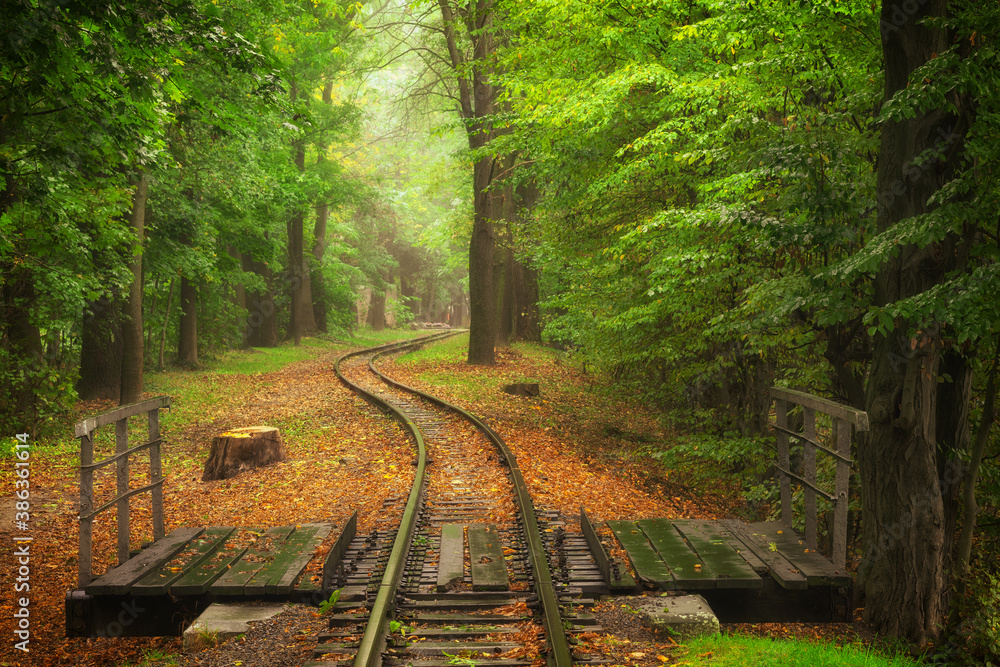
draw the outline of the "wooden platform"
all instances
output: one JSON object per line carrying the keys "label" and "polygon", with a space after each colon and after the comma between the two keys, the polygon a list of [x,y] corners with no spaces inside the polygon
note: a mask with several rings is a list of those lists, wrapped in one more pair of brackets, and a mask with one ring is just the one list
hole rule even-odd
{"label": "wooden platform", "polygon": [[641,584],[648,589],[693,591],[706,597],[721,620],[730,622],[795,621],[827,621],[848,620],[853,610],[851,595],[853,580],[850,575],[835,568],[829,559],[806,546],[805,540],[791,529],[774,522],[747,524],[734,520],[718,521],[646,519],[634,521],[607,521],[608,525],[623,548]]}
{"label": "wooden platform", "polygon": [[328,595],[332,573],[356,532],[356,515],[349,520],[330,549],[320,549],[335,527],[328,523],[311,523],[258,530],[232,527],[186,527],[178,528],[82,588],[68,593],[66,607],[67,637],[178,635],[185,619],[215,601],[257,600],[318,602]]}

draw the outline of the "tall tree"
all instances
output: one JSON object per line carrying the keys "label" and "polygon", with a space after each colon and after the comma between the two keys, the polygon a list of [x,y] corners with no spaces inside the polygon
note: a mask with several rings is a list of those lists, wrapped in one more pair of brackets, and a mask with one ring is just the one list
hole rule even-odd
{"label": "tall tree", "polygon": [[144,226],[148,187],[148,173],[144,170],[140,170],[136,182],[128,222],[134,236],[130,266],[131,278],[122,311],[123,316],[121,345],[122,351],[120,391],[119,403],[125,404],[137,401],[143,396],[144,341],[143,336],[143,271],[142,252],[144,237]]}
{"label": "tall tree", "polygon": [[[946,595],[955,527],[955,500],[962,476],[956,469],[957,456],[968,448],[971,367],[964,351],[954,346],[935,319],[898,317],[877,333],[865,398],[872,430],[858,448],[864,506],[865,559],[861,570],[866,598],[865,617],[875,628],[920,643],[939,635],[947,610]],[[949,16],[949,0],[930,0],[901,9],[899,4],[885,0],[881,9],[882,43],[885,60],[885,104],[890,107],[884,124],[878,166],[878,228],[881,233],[906,239],[905,225],[926,218],[941,206],[935,195],[958,176],[964,160],[965,137],[974,120],[974,102],[959,89],[945,90],[936,105],[923,100],[903,113],[893,113],[891,107],[918,90],[928,91],[945,83],[916,75],[952,46],[952,33],[941,23]],[[949,232],[932,243],[906,243],[877,270],[873,305],[879,309],[934,291],[965,261],[969,239]]]}
{"label": "tall tree", "polygon": [[[470,338],[467,360],[470,364],[495,365],[495,346],[498,336],[498,303],[494,273],[497,243],[495,221],[499,219],[497,193],[492,186],[497,173],[496,159],[484,150],[494,136],[493,117],[498,91],[493,77],[494,33],[494,4],[492,0],[473,0],[453,6],[449,0],[439,0],[447,47],[452,67],[458,79],[458,101],[460,113],[465,125],[469,147],[474,156],[472,187],[473,191],[474,213],[469,255]],[[471,58],[466,57],[459,41],[462,32],[471,43]]]}

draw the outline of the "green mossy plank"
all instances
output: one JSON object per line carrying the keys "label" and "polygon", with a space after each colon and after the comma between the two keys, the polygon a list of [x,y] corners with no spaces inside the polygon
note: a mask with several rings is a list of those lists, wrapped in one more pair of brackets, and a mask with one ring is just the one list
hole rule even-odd
{"label": "green mossy plank", "polygon": [[777,545],[772,549],[770,544],[764,538],[764,534],[755,533],[749,526],[736,520],[723,520],[722,525],[727,528],[757,557],[768,567],[771,575],[783,588],[791,590],[808,588],[807,578],[777,550]]}
{"label": "green mossy plank", "polygon": [[240,559],[233,564],[227,573],[218,578],[209,588],[210,593],[218,595],[243,595],[245,585],[254,575],[258,571],[269,563],[278,547],[293,530],[295,526],[285,526],[267,529],[253,546],[249,547]]}
{"label": "green mossy plank", "polygon": [[[276,555],[269,569],[275,573],[266,582],[266,593],[280,595],[290,593],[294,588],[294,584],[315,555],[316,550],[333,530],[332,524],[326,523],[304,524],[297,527],[295,531],[281,546],[280,553]],[[262,575],[263,570],[255,574],[255,579]]]}
{"label": "green mossy plank", "polygon": [[470,524],[467,529],[467,536],[469,549],[473,591],[503,591],[509,588],[506,563],[503,557],[502,545],[500,536],[496,526],[491,524]]}
{"label": "green mossy plank", "polygon": [[776,522],[761,522],[747,525],[754,534],[761,535],[763,540],[769,544],[775,544],[779,553],[787,559],[806,579],[809,585],[848,585],[853,579],[845,572],[834,568],[832,562],[820,553],[808,548],[804,538],[796,534],[794,530]]}
{"label": "green mossy plank", "polygon": [[[762,577],[767,576],[770,572],[770,568],[750,549],[738,538],[731,528],[727,521],[710,521],[700,522],[706,524],[705,532],[714,538],[718,537],[733,548],[756,574]],[[692,520],[693,523],[700,523]]]}
{"label": "green mossy plank", "polygon": [[126,595],[132,585],[165,564],[183,549],[188,542],[202,533],[204,528],[181,527],[171,532],[119,566],[110,570],[84,588],[88,595]]}
{"label": "green mossy plank", "polygon": [[464,545],[464,524],[444,524],[442,528],[438,567],[437,581],[436,585],[439,592],[443,592],[456,583],[461,583],[464,577],[464,564],[465,560]]}
{"label": "green mossy plank", "polygon": [[247,581],[244,585],[244,595],[255,595],[276,594],[275,588],[279,579],[286,573],[287,566],[300,554],[305,545],[315,533],[317,524],[305,524],[290,527],[291,531],[282,542],[276,544],[266,561]]}
{"label": "green mossy plank", "polygon": [[169,594],[176,597],[185,596],[195,596],[207,593],[211,585],[219,578],[228,572],[234,563],[238,561],[247,550],[248,546],[239,546],[245,542],[240,538],[245,533],[256,533],[260,531],[238,527],[206,560],[186,572],[170,586]]}
{"label": "green mossy plank", "polygon": [[647,519],[636,522],[670,571],[676,588],[685,589],[704,589],[716,587],[716,576],[713,570],[696,554],[668,519]]}
{"label": "green mossy plank", "polygon": [[661,588],[668,589],[673,588],[673,578],[668,568],[650,544],[642,530],[632,521],[608,521],[606,522],[626,551],[633,568],[640,580],[655,584]]}
{"label": "green mossy plank", "polygon": [[194,538],[186,544],[183,550],[162,566],[139,581],[131,587],[131,595],[166,595],[171,585],[193,570],[212,556],[218,548],[234,531],[234,527],[209,527],[200,535]]}
{"label": "green mossy plank", "polygon": [[763,588],[763,580],[722,534],[723,532],[715,522],[692,520],[674,520],[673,525],[683,536],[715,575],[717,588]]}

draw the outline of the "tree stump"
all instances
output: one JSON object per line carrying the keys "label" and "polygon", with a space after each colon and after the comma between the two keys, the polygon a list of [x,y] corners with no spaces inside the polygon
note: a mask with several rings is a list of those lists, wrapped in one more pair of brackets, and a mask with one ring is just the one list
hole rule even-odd
{"label": "tree stump", "polygon": [[506,393],[522,397],[534,397],[538,396],[540,392],[538,383],[516,383],[503,386],[503,391]]}
{"label": "tree stump", "polygon": [[206,462],[202,481],[224,480],[235,476],[246,470],[282,461],[287,458],[278,428],[263,426],[255,426],[230,430],[213,439],[209,457]]}

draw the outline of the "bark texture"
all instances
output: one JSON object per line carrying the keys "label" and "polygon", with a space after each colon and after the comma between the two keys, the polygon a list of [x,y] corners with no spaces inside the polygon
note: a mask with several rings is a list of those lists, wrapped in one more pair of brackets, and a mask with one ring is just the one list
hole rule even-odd
{"label": "bark texture", "polygon": [[119,403],[123,405],[137,401],[142,397],[143,389],[144,339],[143,332],[143,286],[142,251],[144,236],[145,212],[148,187],[148,174],[141,172],[136,183],[131,212],[128,221],[134,236],[134,245],[130,264],[132,279],[127,296],[124,300],[122,312],[122,355]]}
{"label": "bark texture", "polygon": [[[315,332],[316,326],[312,301],[310,267],[305,251],[304,238],[304,212],[300,210],[292,215],[287,224],[288,279],[290,302],[290,311],[289,326],[286,339],[293,340],[297,346],[302,338]],[[305,144],[303,139],[294,144],[294,163],[300,174],[305,172]],[[294,102],[296,98],[296,88],[294,83],[291,88],[291,96]]]}
{"label": "bark texture", "polygon": [[[44,362],[42,341],[39,328],[32,322],[31,309],[35,293],[33,275],[24,267],[12,267],[8,264],[2,267],[5,271],[3,284],[0,288],[0,346],[11,356],[6,362],[11,365],[6,369],[12,374],[22,371],[28,372],[40,369]],[[11,402],[4,407],[9,416],[17,415],[19,428],[24,428],[35,420],[36,404],[35,385],[31,382],[25,382],[14,376],[13,380],[0,387],[0,395]]]}
{"label": "bark texture", "polygon": [[247,320],[244,335],[244,346],[249,347],[276,347],[279,341],[276,308],[273,298],[273,293],[270,289],[272,278],[272,272],[266,262],[256,260],[249,254],[244,254],[242,259],[244,271],[255,273],[263,279],[265,286],[263,291],[246,291]]}
{"label": "bark texture", "polygon": [[[470,339],[467,360],[470,364],[495,365],[495,346],[499,328],[497,296],[494,278],[494,265],[496,250],[494,195],[490,188],[494,178],[494,160],[487,156],[475,162],[473,176],[474,216],[469,256],[469,285]],[[469,146],[474,151],[486,145],[494,134],[489,120],[495,105],[497,92],[491,81],[490,57],[493,51],[493,5],[491,0],[477,0],[458,6],[457,11],[472,42],[472,62],[467,64],[458,43],[455,29],[456,13],[447,0],[439,0],[444,26],[444,31],[452,67],[458,74],[460,112],[466,123]]]}
{"label": "bark texture", "polygon": [[[950,472],[955,448],[967,445],[968,364],[944,347],[940,330],[932,323],[898,321],[890,334],[875,337],[865,405],[871,421],[871,432],[859,443],[859,463],[864,509],[864,559],[859,575],[866,595],[865,618],[879,632],[901,636],[919,644],[938,635],[945,618],[950,547],[954,528],[954,499],[962,474]],[[905,120],[886,123],[883,128],[877,180],[879,231],[886,231],[902,220],[928,211],[927,199],[952,177],[961,156],[967,120],[936,109]],[[899,17],[900,5],[884,0],[881,11],[883,48],[886,66],[885,100],[907,86],[908,77],[915,69],[946,49],[950,41],[945,33],[922,25],[921,18],[946,15],[948,0],[912,3],[913,13]],[[955,265],[955,239],[948,238],[925,247],[905,246],[879,270],[874,284],[876,308],[924,292],[940,282]],[[942,157],[917,166],[913,160],[931,148],[942,153]],[[951,382],[937,382],[946,366],[953,373]],[[962,110],[964,100],[951,99]]]}
{"label": "bark texture", "polygon": [[113,294],[88,304],[83,321],[81,347],[80,378],[77,384],[77,392],[82,400],[104,399],[119,400],[121,393],[122,365],[122,323],[121,302],[117,295]]}
{"label": "bark texture", "polygon": [[246,470],[269,465],[287,459],[286,453],[278,428],[264,426],[257,426],[230,430],[214,438],[209,457],[205,465],[202,481],[208,481],[228,479],[237,475]]}
{"label": "bark texture", "polygon": [[178,358],[181,363],[190,366],[195,366],[199,365],[198,354],[197,330],[198,290],[197,283],[182,276],[179,294],[181,311],[179,327]]}

